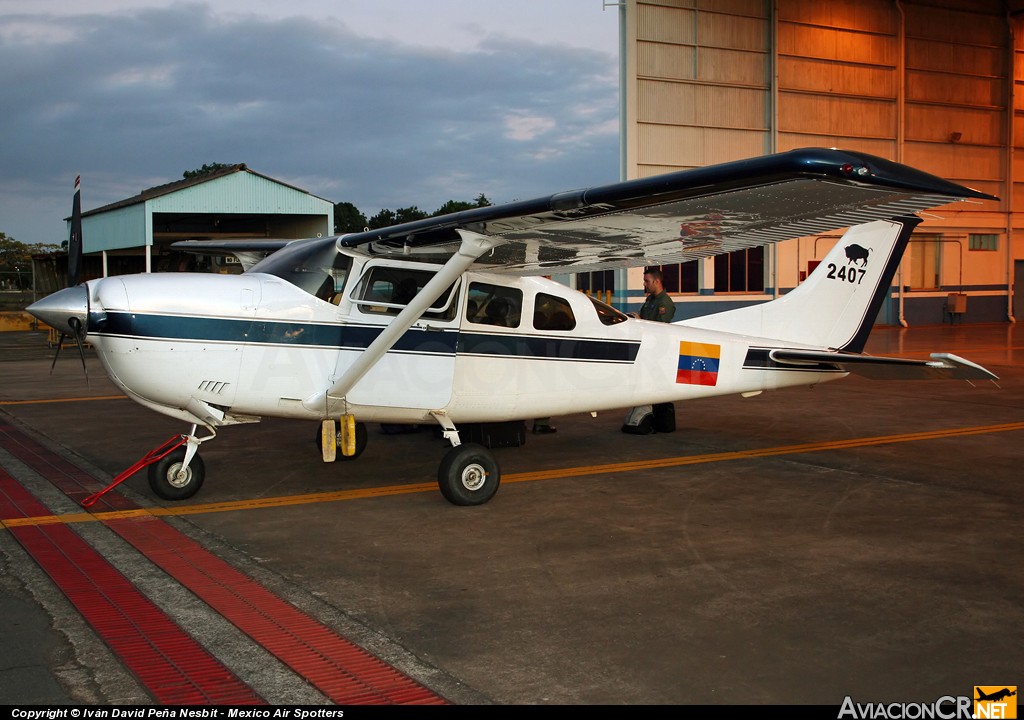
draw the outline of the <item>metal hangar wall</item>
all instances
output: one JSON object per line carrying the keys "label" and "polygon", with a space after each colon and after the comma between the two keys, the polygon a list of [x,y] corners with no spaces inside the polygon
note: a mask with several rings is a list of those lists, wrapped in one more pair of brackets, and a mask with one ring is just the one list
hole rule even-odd
{"label": "metal hangar wall", "polygon": [[[930,213],[915,234],[890,297],[879,317],[880,323],[1001,322],[1015,319],[1012,291],[1015,275],[1024,283],[1024,249],[1020,212],[1024,174],[1018,149],[1024,135],[1021,131],[1021,4],[994,0],[626,0],[621,10],[623,146],[623,173],[628,179],[814,145],[863,151],[908,164],[1000,197],[1000,202],[947,205]],[[796,286],[839,238],[839,234],[791,240],[756,256],[714,258],[665,269],[669,287],[677,301],[676,320],[772,299]],[[633,307],[642,301],[642,269],[636,268],[616,279],[616,302]]]}

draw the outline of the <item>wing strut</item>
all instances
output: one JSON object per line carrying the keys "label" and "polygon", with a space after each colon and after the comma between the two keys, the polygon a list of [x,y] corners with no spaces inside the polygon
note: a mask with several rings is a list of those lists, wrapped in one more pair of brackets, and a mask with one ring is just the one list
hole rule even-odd
{"label": "wing strut", "polygon": [[343,399],[352,388],[393,346],[398,340],[443,293],[479,258],[504,241],[462,229],[457,229],[461,239],[460,248],[411,301],[394,319],[331,387],[304,400],[302,405],[311,411],[322,411],[325,401]]}

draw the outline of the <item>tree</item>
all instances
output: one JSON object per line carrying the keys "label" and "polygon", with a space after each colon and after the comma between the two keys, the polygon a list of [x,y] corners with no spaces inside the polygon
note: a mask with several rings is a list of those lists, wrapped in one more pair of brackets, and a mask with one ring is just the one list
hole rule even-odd
{"label": "tree", "polygon": [[452,200],[447,201],[433,213],[427,213],[414,206],[392,210],[385,207],[368,220],[352,203],[346,202],[335,203],[334,211],[335,232],[341,233],[350,232],[359,232],[367,228],[372,230],[465,210],[491,206],[493,203],[482,193],[472,202]]}
{"label": "tree", "polygon": [[482,192],[473,202],[450,200],[445,203],[431,215],[438,216],[448,214],[465,210],[491,206],[492,204]]}
{"label": "tree", "polygon": [[183,178],[188,179],[207,175],[235,166],[231,164],[219,163],[210,163],[208,164],[204,164],[201,168],[183,172]]}
{"label": "tree", "polygon": [[59,250],[58,245],[46,244],[38,244],[26,245],[0,231],[0,285],[6,288],[25,289],[31,287],[32,269],[32,255],[51,253]]}
{"label": "tree", "polygon": [[339,202],[334,205],[334,232],[340,234],[354,232],[362,232],[368,225],[367,218],[355,205],[349,202]]}
{"label": "tree", "polygon": [[368,220],[368,227],[371,229],[377,229],[397,224],[396,216],[395,212],[386,208],[380,211]]}
{"label": "tree", "polygon": [[429,217],[430,215],[414,206],[412,206],[392,211],[386,208],[382,210],[368,221],[368,227],[371,229],[377,229],[393,225],[411,222]]}

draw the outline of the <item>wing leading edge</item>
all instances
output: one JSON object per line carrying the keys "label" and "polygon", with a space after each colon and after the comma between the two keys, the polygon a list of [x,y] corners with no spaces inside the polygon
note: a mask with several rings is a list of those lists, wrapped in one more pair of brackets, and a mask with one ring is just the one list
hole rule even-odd
{"label": "wing leading edge", "polygon": [[904,165],[863,153],[817,148],[805,149],[551,195],[543,198],[469,210],[340,237],[339,247],[361,248],[373,254],[410,255],[437,260],[450,256],[459,246],[459,228],[492,237],[501,243],[476,263],[497,272],[532,275],[681,262],[908,214],[958,200],[997,200],[993,197]]}

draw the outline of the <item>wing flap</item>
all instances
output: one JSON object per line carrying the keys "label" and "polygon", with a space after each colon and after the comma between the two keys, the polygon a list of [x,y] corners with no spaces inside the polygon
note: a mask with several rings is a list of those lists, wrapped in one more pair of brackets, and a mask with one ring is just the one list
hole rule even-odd
{"label": "wing flap", "polygon": [[769,358],[779,366],[795,368],[826,365],[836,370],[879,380],[917,380],[940,379],[984,380],[998,380],[998,376],[977,364],[950,353],[931,353],[929,360],[850,354],[823,351],[788,349],[774,349],[769,352]]}

